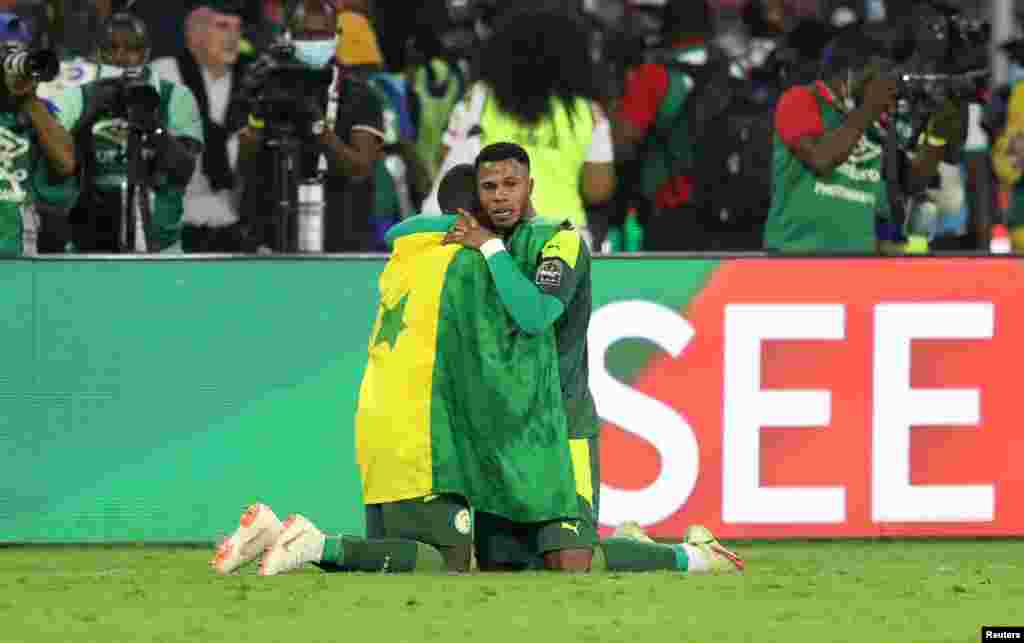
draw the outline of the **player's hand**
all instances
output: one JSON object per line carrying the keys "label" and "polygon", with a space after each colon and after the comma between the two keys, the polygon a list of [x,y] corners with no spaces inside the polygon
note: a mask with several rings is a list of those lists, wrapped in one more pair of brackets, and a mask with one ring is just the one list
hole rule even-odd
{"label": "player's hand", "polygon": [[247,126],[239,130],[239,139],[240,145],[246,146],[259,144],[262,140],[262,131],[251,126]]}
{"label": "player's hand", "polygon": [[947,144],[956,147],[964,136],[963,127],[965,104],[961,100],[951,99],[946,101],[940,109],[931,118],[928,125],[928,134],[947,142]]}
{"label": "player's hand", "polygon": [[873,116],[875,120],[883,114],[894,110],[896,106],[899,92],[899,82],[895,79],[881,76],[877,76],[866,81],[864,88],[864,106]]}
{"label": "player's hand", "polygon": [[447,244],[454,243],[473,248],[478,249],[489,240],[497,238],[492,232],[481,226],[475,218],[464,211],[460,210],[455,224],[445,237],[443,243]]}
{"label": "player's hand", "polygon": [[5,74],[5,80],[8,92],[15,100],[19,104],[28,102],[28,100],[36,96],[38,82],[31,79],[22,77]]}

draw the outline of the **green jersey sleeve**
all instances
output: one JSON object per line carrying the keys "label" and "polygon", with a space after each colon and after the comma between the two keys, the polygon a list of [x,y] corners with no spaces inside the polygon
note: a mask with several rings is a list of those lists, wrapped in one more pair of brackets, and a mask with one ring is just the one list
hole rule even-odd
{"label": "green jersey sleeve", "polygon": [[413,234],[435,232],[448,232],[456,221],[456,217],[452,215],[444,215],[440,216],[429,214],[410,217],[389,228],[385,235],[386,242],[391,246],[398,238]]}
{"label": "green jersey sleeve", "polygon": [[541,252],[540,260],[534,276],[535,283],[542,292],[555,297],[566,307],[575,295],[579,282],[579,266],[584,254],[588,251],[578,231],[574,229],[566,229],[558,232],[545,244]]}
{"label": "green jersey sleeve", "polygon": [[174,136],[191,138],[200,143],[204,142],[202,123],[197,102],[191,90],[182,85],[175,84],[171,94],[168,109],[168,129]]}

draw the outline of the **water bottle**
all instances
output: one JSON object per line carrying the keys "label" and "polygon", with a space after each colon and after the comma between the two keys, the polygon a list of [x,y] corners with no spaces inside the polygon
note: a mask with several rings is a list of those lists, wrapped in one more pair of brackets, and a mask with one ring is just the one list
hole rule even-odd
{"label": "water bottle", "polygon": [[297,251],[301,253],[322,253],[324,249],[324,219],[325,207],[323,182],[321,177],[317,176],[303,181],[298,187],[297,230]]}
{"label": "water bottle", "polygon": [[1012,243],[1007,226],[1000,223],[992,226],[991,232],[990,251],[991,254],[1010,254],[1012,251]]}
{"label": "water bottle", "polygon": [[606,237],[601,246],[601,253],[606,254],[621,252],[622,246],[623,236],[621,227],[617,226],[611,226],[608,231]]}
{"label": "water bottle", "polygon": [[640,222],[635,208],[630,208],[623,227],[623,247],[626,252],[639,252],[643,250],[644,232],[643,226]]}
{"label": "water bottle", "polygon": [[398,199],[399,203],[401,217],[404,218],[415,212],[415,208],[411,196],[409,188],[407,166],[403,159],[396,154],[390,154],[385,159],[385,166],[393,181]]}

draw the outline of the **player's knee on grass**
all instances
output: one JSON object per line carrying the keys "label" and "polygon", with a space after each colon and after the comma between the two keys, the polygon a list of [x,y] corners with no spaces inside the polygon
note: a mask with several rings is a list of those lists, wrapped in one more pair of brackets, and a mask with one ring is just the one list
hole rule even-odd
{"label": "player's knee on grass", "polygon": [[473,548],[471,543],[450,546],[441,546],[437,547],[443,557],[447,571],[458,573],[464,573],[469,572],[471,568]]}
{"label": "player's knee on grass", "polygon": [[366,506],[367,536],[372,539],[393,538],[419,542],[432,547],[438,551],[444,562],[445,570],[453,572],[466,572],[470,570],[472,556],[473,538],[472,521],[467,502],[461,497],[449,494],[442,494],[426,497]]}
{"label": "player's knee on grass", "polygon": [[593,548],[579,549],[568,549],[546,552],[543,557],[544,561],[545,569],[552,571],[575,572],[580,573],[590,571],[591,565],[593,558]]}

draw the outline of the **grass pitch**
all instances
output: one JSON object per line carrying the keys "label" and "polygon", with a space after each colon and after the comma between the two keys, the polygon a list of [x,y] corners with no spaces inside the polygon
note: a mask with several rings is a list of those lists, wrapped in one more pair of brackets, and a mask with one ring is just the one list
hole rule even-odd
{"label": "grass pitch", "polygon": [[479,641],[489,643],[544,643],[548,641],[707,642],[746,641],[795,643],[829,641],[884,642],[979,641],[981,625],[1024,625],[1024,541],[892,542],[802,542],[735,544],[749,564],[744,576],[713,577],[672,574],[600,574],[572,576],[554,574],[396,575],[323,574],[314,568],[274,578],[259,578],[253,566],[232,577],[217,577],[206,567],[210,549],[141,546],[117,547],[0,547],[0,640],[23,643],[207,642],[258,643]]}

